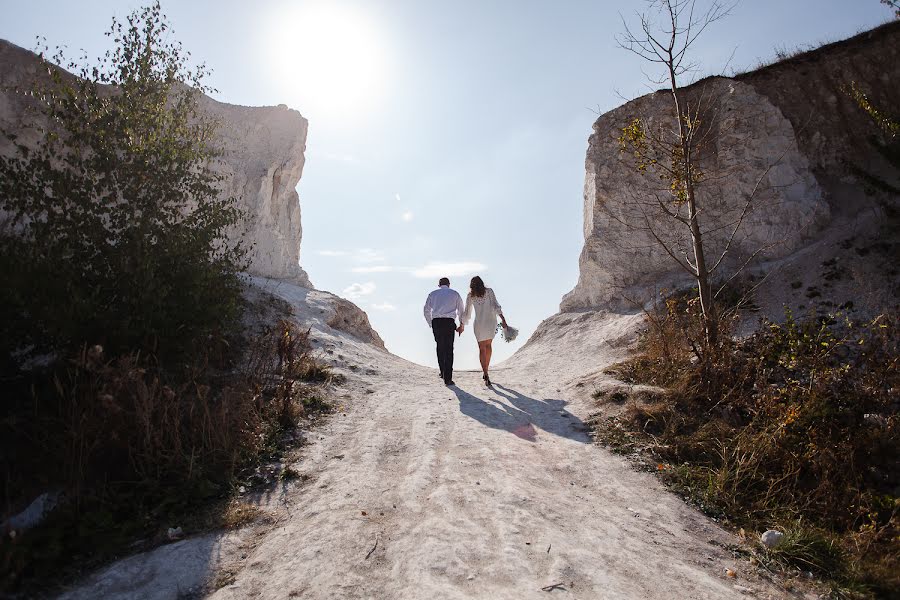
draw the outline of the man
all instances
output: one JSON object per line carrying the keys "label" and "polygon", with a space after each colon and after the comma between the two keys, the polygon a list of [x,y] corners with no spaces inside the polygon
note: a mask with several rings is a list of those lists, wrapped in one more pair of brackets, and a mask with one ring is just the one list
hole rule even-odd
{"label": "man", "polygon": [[[453,361],[454,329],[459,335],[464,331],[462,320],[465,308],[461,296],[454,290],[450,288],[450,280],[446,277],[439,279],[439,288],[431,292],[427,298],[424,308],[424,316],[427,322],[432,329],[437,348],[437,357],[441,378],[447,386],[456,385],[452,380]],[[455,318],[460,320],[460,326],[456,326]]]}

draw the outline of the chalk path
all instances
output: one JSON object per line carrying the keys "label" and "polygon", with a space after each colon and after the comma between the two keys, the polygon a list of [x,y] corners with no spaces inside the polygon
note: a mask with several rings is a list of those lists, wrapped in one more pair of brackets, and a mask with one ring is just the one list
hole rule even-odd
{"label": "chalk path", "polygon": [[[543,599],[553,597],[596,599],[785,597],[781,589],[751,573],[749,565],[724,548],[737,540],[664,489],[652,474],[637,471],[632,464],[591,443],[583,422],[592,410],[586,389],[573,385],[577,375],[598,370],[622,354],[615,341],[634,327],[635,319],[587,315],[557,318],[555,333],[538,340],[493,373],[494,389],[485,387],[478,372],[456,372],[454,389],[445,387],[434,370],[414,365],[324,326],[319,317],[327,307],[327,296],[281,284],[273,291],[294,304],[297,320],[313,327],[317,345],[348,379],[340,389],[340,410],[318,431],[294,468],[306,477],[259,503],[280,515],[274,527],[190,539],[115,564],[89,579],[68,597],[178,597],[218,578],[221,586],[211,598],[440,598]],[[456,343],[476,343],[466,335]]]}

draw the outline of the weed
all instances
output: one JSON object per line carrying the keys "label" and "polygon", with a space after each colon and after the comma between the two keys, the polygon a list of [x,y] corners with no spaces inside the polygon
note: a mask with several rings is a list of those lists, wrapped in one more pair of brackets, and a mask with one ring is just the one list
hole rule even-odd
{"label": "weed", "polygon": [[220,526],[226,529],[237,529],[253,522],[265,514],[265,512],[257,506],[246,502],[238,501],[233,501],[228,504],[225,510],[221,515]]}
{"label": "weed", "polygon": [[837,315],[812,316],[800,321],[788,312],[784,324],[768,323],[756,334],[740,342],[727,340],[705,360],[697,360],[690,345],[690,303],[672,300],[653,317],[636,356],[609,370],[629,382],[666,386],[667,392],[643,402],[634,401],[617,417],[593,422],[598,440],[617,449],[642,447],[667,483],[706,512],[740,527],[759,531],[778,525],[788,534],[784,544],[767,556],[771,562],[828,576],[841,588],[885,595],[900,593],[900,462],[895,448],[900,447],[900,406],[896,391],[900,386],[900,314],[884,315],[865,323]]}
{"label": "weed", "polygon": [[[193,524],[185,532],[211,527],[234,527],[259,516],[250,506],[226,503],[236,479],[263,458],[278,455],[286,433],[301,419],[329,410],[320,390],[322,382],[331,380],[330,371],[314,358],[307,333],[282,320],[253,340],[210,341],[205,352],[176,372],[162,367],[153,356],[135,353],[108,358],[100,346],[86,347],[66,363],[19,381],[11,396],[7,418],[0,422],[0,465],[6,475],[0,485],[12,513],[44,489],[64,489],[67,500],[44,524],[24,535],[0,540],[0,588],[22,591],[51,575],[73,576],[66,565],[93,566],[126,549],[137,539],[162,540],[162,532],[173,523]],[[243,352],[224,359],[222,348],[247,348]]]}
{"label": "weed", "polygon": [[280,472],[279,478],[283,481],[289,481],[303,478],[302,474],[292,467],[286,467]]}

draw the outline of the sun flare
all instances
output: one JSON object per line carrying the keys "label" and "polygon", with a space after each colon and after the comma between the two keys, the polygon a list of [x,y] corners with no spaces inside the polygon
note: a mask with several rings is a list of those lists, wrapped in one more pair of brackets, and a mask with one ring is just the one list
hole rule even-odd
{"label": "sun flare", "polygon": [[266,62],[269,67],[269,76],[276,79],[275,88],[288,96],[284,101],[311,117],[345,118],[365,112],[380,100],[384,93],[386,73],[386,51],[384,37],[371,17],[354,8],[321,1],[275,11],[270,15],[265,34]]}

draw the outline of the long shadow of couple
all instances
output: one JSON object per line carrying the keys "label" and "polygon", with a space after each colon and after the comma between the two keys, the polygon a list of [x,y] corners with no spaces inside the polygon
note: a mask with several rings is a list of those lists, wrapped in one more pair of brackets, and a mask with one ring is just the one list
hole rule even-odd
{"label": "long shadow of couple", "polygon": [[567,402],[557,399],[549,399],[539,400],[531,398],[505,386],[494,384],[492,390],[497,397],[491,397],[491,393],[486,393],[484,398],[480,398],[457,387],[452,388],[459,401],[461,412],[487,426],[492,428],[508,431],[521,438],[532,442],[536,441],[537,429],[576,441],[588,444],[590,440],[586,433],[587,428],[582,421],[564,408]]}

